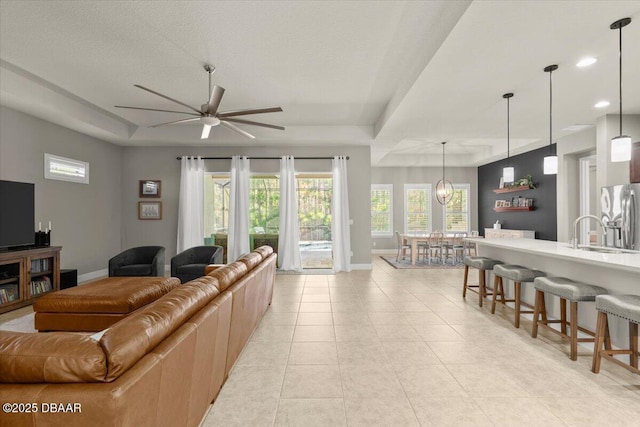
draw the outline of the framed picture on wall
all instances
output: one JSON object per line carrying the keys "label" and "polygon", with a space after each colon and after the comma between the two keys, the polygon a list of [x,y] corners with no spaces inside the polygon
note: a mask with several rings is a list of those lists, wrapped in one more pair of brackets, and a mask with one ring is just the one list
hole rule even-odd
{"label": "framed picture on wall", "polygon": [[138,203],[138,220],[162,220],[162,202],[160,201],[148,202],[142,201]]}
{"label": "framed picture on wall", "polygon": [[161,198],[161,180],[139,180],[139,198]]}

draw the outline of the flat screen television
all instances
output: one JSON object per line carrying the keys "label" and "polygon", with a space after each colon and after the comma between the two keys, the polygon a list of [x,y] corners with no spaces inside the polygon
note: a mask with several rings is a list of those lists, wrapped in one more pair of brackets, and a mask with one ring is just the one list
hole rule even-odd
{"label": "flat screen television", "polygon": [[4,248],[33,245],[35,241],[34,222],[34,184],[0,180],[0,248]]}

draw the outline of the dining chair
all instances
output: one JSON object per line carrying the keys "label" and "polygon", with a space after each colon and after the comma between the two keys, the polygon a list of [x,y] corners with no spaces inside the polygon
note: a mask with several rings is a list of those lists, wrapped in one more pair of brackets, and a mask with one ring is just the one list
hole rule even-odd
{"label": "dining chair", "polygon": [[442,261],[444,244],[443,243],[444,237],[444,233],[440,232],[432,232],[429,237],[428,254],[428,261],[431,265],[431,259],[433,254],[435,253],[442,263]]}
{"label": "dining chair", "polygon": [[466,249],[464,240],[467,236],[467,232],[455,232],[452,241],[446,245],[446,255],[445,263],[448,258],[450,252],[453,256],[453,265],[457,264],[460,259],[461,262],[465,254]]}
{"label": "dining chair", "polygon": [[410,252],[411,250],[411,245],[407,244],[404,244],[403,241],[402,237],[398,231],[396,229],[395,234],[397,241],[398,249],[397,251],[396,262],[399,262],[401,253],[402,253],[402,259],[404,259],[405,255],[405,251],[407,248]]}
{"label": "dining chair", "polygon": [[[473,242],[465,242],[466,251],[468,256],[471,256],[471,250],[473,250],[473,256],[477,256],[476,244]],[[476,230],[472,230],[470,236],[471,237],[479,237],[479,232]]]}

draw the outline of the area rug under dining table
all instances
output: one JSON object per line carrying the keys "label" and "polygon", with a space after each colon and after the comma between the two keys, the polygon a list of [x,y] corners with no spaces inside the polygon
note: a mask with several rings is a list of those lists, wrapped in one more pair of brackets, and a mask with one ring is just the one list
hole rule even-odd
{"label": "area rug under dining table", "polygon": [[454,264],[448,263],[440,263],[432,262],[431,264],[424,262],[417,261],[415,265],[411,265],[411,260],[408,256],[403,259],[402,258],[397,262],[395,256],[380,256],[381,260],[382,259],[392,266],[397,269],[460,269],[464,267],[464,263],[458,262]]}

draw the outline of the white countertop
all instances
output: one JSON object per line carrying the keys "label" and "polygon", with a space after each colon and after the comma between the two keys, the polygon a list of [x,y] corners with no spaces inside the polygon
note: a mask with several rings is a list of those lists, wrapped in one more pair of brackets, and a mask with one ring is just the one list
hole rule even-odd
{"label": "white countertop", "polygon": [[603,266],[604,267],[640,273],[640,254],[635,254],[623,253],[617,254],[593,252],[580,249],[573,249],[569,243],[541,240],[537,239],[503,238],[490,239],[473,239],[472,241],[477,245],[484,245],[497,248],[502,248],[518,252],[530,253],[545,256],[552,258],[559,258],[586,264]]}

